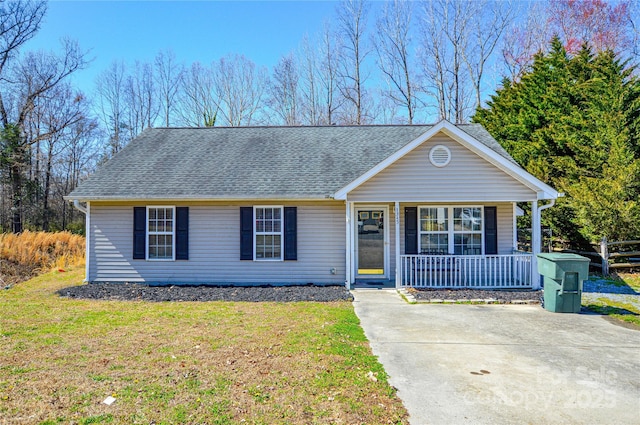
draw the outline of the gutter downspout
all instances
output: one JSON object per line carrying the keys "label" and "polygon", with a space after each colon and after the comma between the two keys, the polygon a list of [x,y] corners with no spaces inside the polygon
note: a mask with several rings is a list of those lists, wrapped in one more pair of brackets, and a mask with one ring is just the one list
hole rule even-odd
{"label": "gutter downspout", "polygon": [[87,215],[87,209],[81,205],[79,200],[75,199],[73,202],[73,206],[78,210],[84,214]]}
{"label": "gutter downspout", "polygon": [[90,253],[90,204],[87,200],[86,204],[86,208],[81,205],[79,200],[75,199],[73,201],[73,206],[85,215],[85,277],[84,282],[89,282],[88,277],[89,279]]}

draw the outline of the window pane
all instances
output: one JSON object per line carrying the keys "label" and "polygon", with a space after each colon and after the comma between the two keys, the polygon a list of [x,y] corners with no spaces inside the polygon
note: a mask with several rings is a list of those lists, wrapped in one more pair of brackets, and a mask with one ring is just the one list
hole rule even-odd
{"label": "window pane", "polygon": [[156,209],[149,209],[149,219],[152,220],[156,218]]}
{"label": "window pane", "polygon": [[281,210],[280,208],[277,208],[273,209],[273,218],[276,219],[280,219],[281,217]]}
{"label": "window pane", "polygon": [[281,232],[281,221],[274,221],[273,224],[273,231],[276,232]]}
{"label": "window pane", "polygon": [[165,211],[165,215],[166,219],[171,220],[173,219],[173,209],[169,208],[168,207]]}
{"label": "window pane", "polygon": [[482,227],[481,208],[473,208],[473,219],[474,217],[472,230],[475,231],[482,231]]}
{"label": "window pane", "polygon": [[264,236],[264,258],[271,258],[273,257],[272,242],[272,237],[271,235],[268,235]]}
{"label": "window pane", "polygon": [[421,234],[421,253],[428,255],[444,254],[448,253],[448,234]]}
{"label": "window pane", "polygon": [[467,232],[474,231],[482,231],[481,222],[481,208],[454,208],[454,230]]}
{"label": "window pane", "polygon": [[448,231],[448,208],[420,208],[421,224],[421,231]]}
{"label": "window pane", "polygon": [[276,257],[279,257],[280,251],[281,240],[281,236],[279,235],[276,235],[272,236],[273,240],[274,252],[278,253],[277,254]]}
{"label": "window pane", "polygon": [[257,235],[256,238],[256,258],[264,258],[264,236],[262,235]]}
{"label": "window pane", "polygon": [[157,211],[157,217],[159,220],[163,220],[165,215],[165,210],[160,208],[158,208]]}
{"label": "window pane", "polygon": [[265,210],[265,216],[264,214],[265,219],[271,219],[273,215],[273,210],[272,208],[268,208],[266,209]]}
{"label": "window pane", "polygon": [[482,239],[481,234],[462,233],[454,235],[454,250],[455,254],[462,255],[482,255]]}

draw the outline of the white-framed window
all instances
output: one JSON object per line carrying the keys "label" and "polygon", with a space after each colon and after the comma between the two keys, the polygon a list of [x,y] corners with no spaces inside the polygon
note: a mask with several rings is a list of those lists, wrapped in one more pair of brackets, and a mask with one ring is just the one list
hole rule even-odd
{"label": "white-framed window", "polygon": [[147,206],[147,260],[175,260],[175,207],[171,206]]}
{"label": "white-framed window", "polygon": [[420,236],[419,241],[419,253],[427,255],[447,254],[464,255],[483,255],[483,207],[479,206],[420,206],[418,215]]}
{"label": "white-framed window", "polygon": [[283,260],[283,206],[254,206],[254,260]]}

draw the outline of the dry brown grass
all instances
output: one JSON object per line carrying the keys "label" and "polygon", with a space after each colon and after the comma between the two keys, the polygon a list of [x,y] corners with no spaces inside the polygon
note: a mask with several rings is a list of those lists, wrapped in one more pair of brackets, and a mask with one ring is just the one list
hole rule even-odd
{"label": "dry brown grass", "polygon": [[34,232],[26,231],[19,234],[5,233],[0,235],[0,272],[5,284],[13,283],[30,278],[36,274],[49,271],[53,268],[60,269],[84,264],[85,258],[85,241],[84,237],[67,232]]}
{"label": "dry brown grass", "polygon": [[[385,372],[372,354],[351,303],[250,303],[212,302],[154,303],[63,299],[55,295],[55,290],[82,282],[82,270],[78,268],[62,273],[54,271],[0,293],[0,345],[0,424],[108,423],[113,424],[368,424],[408,423],[406,411],[387,382]],[[111,407],[101,403],[110,394],[117,399]],[[368,377],[370,370],[378,379]]]}

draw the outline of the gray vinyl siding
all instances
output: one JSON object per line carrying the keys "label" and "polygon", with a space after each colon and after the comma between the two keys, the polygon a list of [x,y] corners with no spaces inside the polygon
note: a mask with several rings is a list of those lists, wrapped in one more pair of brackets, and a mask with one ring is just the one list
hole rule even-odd
{"label": "gray vinyl siding", "polygon": [[[442,134],[438,134],[348,194],[348,200],[356,202],[387,202],[391,201],[410,202],[493,202],[528,201],[536,200],[536,193],[529,188],[457,142]],[[433,166],[429,160],[430,149],[437,144],[445,145],[451,150],[451,161],[447,166],[440,168]]]}
{"label": "gray vinyl siding", "polygon": [[[484,204],[474,204],[477,206],[497,206],[498,241],[498,255],[505,255],[512,254],[513,250],[513,204],[509,203],[488,203]],[[400,219],[401,245],[400,247],[401,255],[405,255],[404,244],[405,218],[404,211],[404,207],[414,207],[427,206],[427,204],[421,203],[402,203],[400,210]],[[428,204],[428,206],[456,206],[455,202],[450,204]]]}
{"label": "gray vinyl siding", "polygon": [[[91,203],[90,232],[90,264],[88,280],[95,282],[163,282],[186,283],[275,283],[296,283],[343,284],[345,280],[345,208],[342,202],[329,202],[321,204],[275,203],[261,203],[261,205],[297,206],[297,233],[298,261],[240,261],[240,206],[251,206],[251,203],[234,205],[206,204],[197,205],[179,204],[189,207],[189,260],[161,261],[133,260],[133,205],[112,205]],[[331,274],[331,268],[336,268],[336,274]]]}
{"label": "gray vinyl siding", "polygon": [[513,242],[513,234],[514,230],[513,221],[513,203],[502,203],[500,204],[496,204],[497,208],[498,238],[498,254],[504,255],[511,254],[515,248]]}

